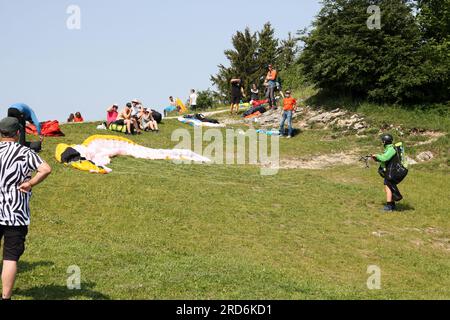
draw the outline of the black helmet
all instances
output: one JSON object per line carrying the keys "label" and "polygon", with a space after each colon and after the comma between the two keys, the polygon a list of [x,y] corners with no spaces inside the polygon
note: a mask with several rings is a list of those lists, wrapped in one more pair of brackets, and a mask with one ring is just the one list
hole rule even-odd
{"label": "black helmet", "polygon": [[389,134],[384,134],[381,138],[382,141],[385,145],[392,144],[394,140],[393,136]]}

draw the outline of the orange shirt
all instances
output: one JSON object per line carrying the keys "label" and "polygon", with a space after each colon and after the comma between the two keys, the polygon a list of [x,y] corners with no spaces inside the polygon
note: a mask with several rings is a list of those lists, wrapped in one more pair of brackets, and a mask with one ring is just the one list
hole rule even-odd
{"label": "orange shirt", "polygon": [[274,68],[273,70],[268,72],[267,76],[267,80],[276,81],[277,77],[277,72]]}
{"label": "orange shirt", "polygon": [[286,111],[293,111],[297,103],[296,99],[289,97],[290,98],[285,98],[283,101],[283,110]]}
{"label": "orange shirt", "polygon": [[84,119],[82,117],[80,118],[75,117],[74,120],[75,123],[80,123],[84,122]]}

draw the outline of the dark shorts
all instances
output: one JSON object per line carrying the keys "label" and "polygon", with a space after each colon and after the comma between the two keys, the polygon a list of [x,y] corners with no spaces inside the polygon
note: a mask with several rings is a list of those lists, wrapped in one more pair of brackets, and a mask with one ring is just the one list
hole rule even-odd
{"label": "dark shorts", "polygon": [[125,120],[121,119],[122,120],[117,120],[114,122],[113,123],[113,124],[122,126],[125,125]]}
{"label": "dark shorts", "polygon": [[233,105],[238,104],[240,104],[241,98],[240,96],[232,96],[231,98],[231,102]]}
{"label": "dark shorts", "polygon": [[28,227],[24,226],[22,227],[18,227],[0,226],[0,241],[2,238],[4,239],[3,244],[3,260],[10,261],[18,261],[23,254],[25,250],[25,244],[26,238],[28,231]]}

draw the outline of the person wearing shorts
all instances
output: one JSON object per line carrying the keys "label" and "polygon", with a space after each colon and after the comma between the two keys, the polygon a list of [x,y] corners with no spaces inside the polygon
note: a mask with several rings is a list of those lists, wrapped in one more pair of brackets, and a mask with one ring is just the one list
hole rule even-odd
{"label": "person wearing shorts", "polygon": [[[18,262],[25,250],[25,243],[30,221],[30,202],[32,189],[46,179],[51,172],[51,167],[38,156],[33,150],[18,143],[19,139],[20,124],[17,118],[9,117],[0,121],[0,132],[1,136],[0,149],[0,188],[2,191],[0,195],[0,241],[3,240],[2,297],[3,300],[10,300],[11,298],[17,271],[17,266]],[[32,177],[32,172],[36,172],[36,176]]]}
{"label": "person wearing shorts", "polygon": [[242,84],[241,79],[235,78],[231,80],[231,115],[233,115],[234,111],[235,108],[236,110],[236,114],[238,114],[241,100],[243,96],[245,96],[244,90]]}

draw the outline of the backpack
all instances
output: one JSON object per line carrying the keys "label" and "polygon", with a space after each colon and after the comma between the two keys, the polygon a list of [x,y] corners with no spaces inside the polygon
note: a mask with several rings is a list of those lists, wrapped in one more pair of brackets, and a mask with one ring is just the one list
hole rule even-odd
{"label": "backpack", "polygon": [[403,143],[397,143],[394,147],[396,151],[396,155],[387,163],[386,168],[386,179],[396,184],[400,184],[407,176],[409,172],[407,163],[405,155],[405,149]]}
{"label": "backpack", "polygon": [[157,123],[161,123],[162,119],[162,114],[158,112],[155,110],[150,110],[152,111],[152,115],[154,119]]}
{"label": "backpack", "polygon": [[109,132],[110,131],[122,133],[126,133],[127,131],[127,126],[125,125],[120,125],[113,123],[108,127]]}

